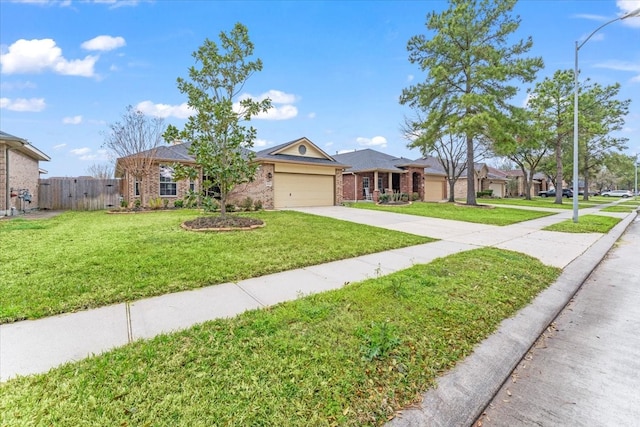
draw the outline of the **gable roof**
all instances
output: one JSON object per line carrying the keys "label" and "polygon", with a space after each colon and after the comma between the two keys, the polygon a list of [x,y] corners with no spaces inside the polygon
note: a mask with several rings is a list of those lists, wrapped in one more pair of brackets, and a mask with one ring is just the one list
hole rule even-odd
{"label": "gable roof", "polygon": [[404,173],[408,172],[404,168],[412,166],[423,167],[412,160],[400,157],[396,157],[370,149],[364,149],[335,155],[335,159],[341,162],[351,165],[344,173],[354,173],[375,171],[382,172]]}
{"label": "gable roof", "polygon": [[38,161],[48,161],[52,159],[43,152],[31,144],[25,139],[12,135],[0,130],[0,141],[4,143],[10,147]]}
{"label": "gable roof", "polygon": [[[338,168],[344,168],[349,166],[330,156],[306,137],[302,137],[279,145],[267,148],[257,152],[254,160],[260,162],[274,162],[297,163],[301,163],[325,166],[332,166]],[[302,154],[292,154],[291,148],[301,145],[309,146],[311,149]]]}

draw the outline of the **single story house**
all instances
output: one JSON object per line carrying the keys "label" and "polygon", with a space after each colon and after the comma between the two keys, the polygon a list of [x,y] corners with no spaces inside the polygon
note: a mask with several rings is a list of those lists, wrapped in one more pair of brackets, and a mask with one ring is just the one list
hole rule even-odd
{"label": "single story house", "polygon": [[[506,172],[489,166],[484,163],[474,163],[475,192],[488,190],[492,190],[493,197],[503,198],[507,195],[506,188],[509,178]],[[457,181],[454,187],[454,197],[457,199],[466,199],[467,193],[467,173],[463,172]]]}
{"label": "single story house", "polygon": [[[509,187],[507,197],[522,197],[525,193],[523,174],[522,170],[517,169],[506,172],[509,179],[515,182],[512,189]],[[532,197],[537,196],[540,191],[546,191],[550,189],[550,184],[547,179],[545,174],[540,172],[534,173],[530,194]]]}
{"label": "single story house", "polygon": [[39,161],[51,161],[50,157],[31,144],[25,139],[0,131],[0,216],[9,216],[18,212],[38,208],[38,181],[41,174],[47,174],[46,170],[40,169]]}
{"label": "single story house", "polygon": [[334,158],[341,163],[351,165],[342,172],[342,199],[351,201],[366,200],[378,201],[380,194],[398,192],[408,194],[410,198],[416,192],[420,201],[424,199],[424,166],[409,159],[396,157],[370,149],[365,149],[335,155]]}
{"label": "single story house", "polygon": [[[273,209],[312,206],[330,206],[342,203],[342,172],[348,166],[331,157],[307,138],[304,137],[256,152],[253,162],[259,165],[254,181],[237,185],[229,195],[229,202],[239,204],[247,197],[261,201],[265,209]],[[125,200],[131,203],[143,194],[145,203],[152,198],[160,197],[171,202],[185,197],[190,190],[198,192],[205,177],[200,176],[193,181],[184,180],[178,182],[173,179],[172,165],[176,163],[195,165],[195,160],[189,153],[189,143],[179,143],[172,145],[158,147],[152,155],[153,165],[149,174],[143,183],[136,182],[134,175],[124,167],[124,157],[116,160],[116,176],[125,179]]]}

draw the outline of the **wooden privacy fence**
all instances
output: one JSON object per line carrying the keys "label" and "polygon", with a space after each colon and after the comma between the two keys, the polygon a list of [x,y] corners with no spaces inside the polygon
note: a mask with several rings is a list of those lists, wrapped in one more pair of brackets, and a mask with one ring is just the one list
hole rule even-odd
{"label": "wooden privacy fence", "polygon": [[52,178],[39,180],[38,199],[38,206],[40,209],[63,210],[98,210],[115,208],[120,205],[121,189],[122,181],[119,179],[97,179],[89,177],[80,177],[78,178]]}

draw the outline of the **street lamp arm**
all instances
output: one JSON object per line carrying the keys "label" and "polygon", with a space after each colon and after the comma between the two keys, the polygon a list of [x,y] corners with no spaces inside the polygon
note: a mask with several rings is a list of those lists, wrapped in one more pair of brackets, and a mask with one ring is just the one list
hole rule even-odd
{"label": "street lamp arm", "polygon": [[603,24],[588,35],[586,39],[575,48],[578,50],[596,33],[601,29],[606,26],[610,24],[619,20],[623,20],[632,17],[636,17],[640,16],[640,8],[638,8],[624,15],[611,20]]}

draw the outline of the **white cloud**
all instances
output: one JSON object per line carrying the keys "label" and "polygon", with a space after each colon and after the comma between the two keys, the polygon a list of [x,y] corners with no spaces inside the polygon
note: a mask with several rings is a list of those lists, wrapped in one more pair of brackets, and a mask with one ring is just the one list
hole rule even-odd
{"label": "white cloud", "polygon": [[81,47],[86,50],[97,51],[108,51],[113,50],[126,45],[126,42],[124,38],[119,36],[118,37],[114,37],[106,35],[100,35],[90,40],[86,41],[81,44]]}
{"label": "white cloud", "polygon": [[254,141],[254,147],[258,148],[265,147],[266,147],[272,144],[269,141],[261,139],[257,139],[255,140]]}
{"label": "white cloud", "polygon": [[33,4],[42,5],[57,5],[61,7],[67,7],[71,5],[71,0],[9,0],[13,3]]}
{"label": "white cloud", "polygon": [[1,72],[4,74],[25,73],[40,73],[46,70],[51,70],[59,74],[89,77],[94,76],[94,66],[99,57],[88,55],[84,59],[68,60],[62,56],[62,50],[58,47],[53,39],[37,39],[29,40],[21,39],[10,45],[7,53],[0,55]]}
{"label": "white cloud", "polygon": [[150,101],[142,101],[135,106],[137,110],[147,115],[164,118],[173,117],[181,119],[186,119],[195,112],[186,102],[176,106],[165,104],[155,104]]}
{"label": "white cloud", "polygon": [[70,153],[76,155],[80,156],[88,154],[91,152],[91,149],[87,147],[83,147],[83,148],[74,149],[70,150]]}
{"label": "white cloud", "polygon": [[[256,119],[271,120],[286,120],[294,118],[298,115],[298,111],[297,107],[293,105],[299,99],[296,95],[287,93],[277,90],[270,90],[258,96],[256,96],[246,93],[241,95],[238,99],[252,99],[256,101],[261,101],[267,98],[271,99],[272,107],[267,113],[260,113],[253,117]],[[240,103],[236,102],[234,105],[234,111],[239,112],[241,111]]]}
{"label": "white cloud", "polygon": [[54,150],[58,150],[62,148],[66,147],[67,144],[65,143],[61,143],[63,144],[58,144],[54,146],[53,147]]}
{"label": "white cloud", "polygon": [[380,136],[376,136],[372,138],[370,138],[360,137],[356,138],[356,141],[360,146],[375,147],[385,148],[387,145],[387,141],[385,137]]}
{"label": "white cloud", "polygon": [[7,98],[0,98],[0,108],[7,109],[11,111],[26,112],[40,112],[46,108],[46,104],[43,98],[32,98],[30,99],[18,98],[14,100]]}
{"label": "white cloud", "polygon": [[[609,69],[619,71],[629,72],[636,73],[640,73],[640,63],[634,63],[622,61],[609,60],[611,61],[607,61],[595,64],[594,67],[599,68]],[[640,81],[640,74],[639,74],[631,78],[631,82],[636,82]]]}
{"label": "white cloud", "polygon": [[337,151],[337,154],[341,154],[348,153],[355,151],[356,150],[350,149],[342,149]]}
{"label": "white cloud", "polygon": [[307,115],[307,116],[309,119],[313,119],[316,118],[316,113],[314,112],[312,112]]}
{"label": "white cloud", "polygon": [[410,82],[414,80],[415,76],[410,74],[410,75],[407,76],[407,82]]}
{"label": "white cloud", "polygon": [[66,117],[62,119],[63,124],[72,124],[74,125],[82,123],[82,116],[80,115],[75,115],[77,116],[70,117]]}
{"label": "white cloud", "polygon": [[23,82],[19,81],[15,82],[1,82],[0,85],[0,89],[4,91],[19,90],[30,89],[34,89],[37,87],[35,83],[28,81]]}
{"label": "white cloud", "polygon": [[298,110],[296,106],[290,105],[284,105],[280,107],[276,106],[272,106],[266,113],[260,113],[255,116],[254,115],[255,119],[274,120],[287,120],[296,117],[298,114]]}

